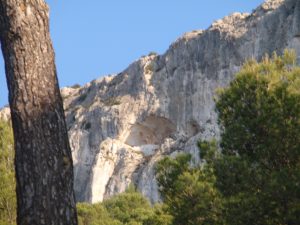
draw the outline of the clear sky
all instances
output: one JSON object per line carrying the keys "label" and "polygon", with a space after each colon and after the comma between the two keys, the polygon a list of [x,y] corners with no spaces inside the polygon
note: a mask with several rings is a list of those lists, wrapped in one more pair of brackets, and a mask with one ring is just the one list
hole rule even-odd
{"label": "clear sky", "polygon": [[[79,0],[46,0],[50,6],[51,35],[56,54],[56,62],[60,86],[70,86],[77,83],[83,84],[104,75],[117,73],[123,70],[131,63],[143,55],[147,55],[151,50],[161,54],[165,52],[171,43],[184,33],[189,31],[208,28],[212,22],[234,12],[250,12],[264,1],[262,0],[155,0],[150,1],[142,0],[91,0],[87,1]],[[0,64],[0,107],[8,103],[7,91],[4,70],[3,60],[1,53]]]}

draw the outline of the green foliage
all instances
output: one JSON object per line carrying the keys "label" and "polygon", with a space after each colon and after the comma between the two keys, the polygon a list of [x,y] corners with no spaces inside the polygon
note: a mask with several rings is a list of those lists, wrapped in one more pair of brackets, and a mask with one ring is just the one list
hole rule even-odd
{"label": "green foliage", "polygon": [[221,211],[221,201],[220,196],[218,190],[214,187],[214,183],[210,182],[211,177],[207,177],[207,174],[203,170],[194,170],[185,172],[179,176],[175,184],[176,190],[176,194],[170,202],[170,209],[171,213],[174,217],[174,224],[215,224],[219,224],[220,218],[219,218]]}
{"label": "green foliage", "polygon": [[121,225],[122,223],[110,217],[110,215],[105,207],[101,204],[78,203],[77,206],[78,219],[79,225]]}
{"label": "green foliage", "polygon": [[150,52],[149,52],[148,56],[157,56],[159,54],[153,51],[152,51]]}
{"label": "green foliage", "polygon": [[80,88],[82,86],[78,84],[75,84],[71,86],[71,88],[76,89]]}
{"label": "green foliage", "polygon": [[156,170],[158,183],[161,188],[160,190],[164,197],[164,202],[166,205],[165,211],[169,212],[174,218],[172,224],[179,225],[185,224],[187,225],[216,224],[220,224],[222,204],[219,192],[215,187],[215,178],[211,171],[208,163],[206,166],[197,168],[191,168],[189,164],[191,156],[187,154],[180,154],[174,159],[168,157],[159,162]]}
{"label": "green foliage", "polygon": [[259,163],[269,170],[295,166],[299,162],[300,136],[300,68],[293,65],[295,61],[294,53],[286,52],[283,57],[274,56],[270,60],[267,56],[260,64],[253,61],[246,63],[229,87],[221,92],[217,104],[217,110],[219,114],[219,121],[223,129],[221,141],[221,146],[224,153],[233,155],[238,154],[243,157],[246,157],[248,161]]}
{"label": "green foliage", "polygon": [[175,190],[175,182],[177,179],[181,174],[189,169],[189,163],[191,159],[191,156],[187,154],[179,154],[176,158],[175,160],[169,157],[166,157],[159,162],[158,163],[156,167],[157,175],[156,177],[159,184],[160,192],[162,196],[165,200],[171,199],[175,194],[174,192]]}
{"label": "green foliage", "polygon": [[146,220],[145,220],[143,224],[146,225],[171,225],[173,220],[173,218],[167,211],[167,206],[164,204],[158,204],[154,206],[153,210],[153,214]]}
{"label": "green foliage", "polygon": [[216,178],[216,185],[222,194],[225,210],[223,215],[228,224],[255,224],[259,225],[288,224],[300,224],[300,148],[300,68],[295,65],[296,60],[294,52],[286,51],[281,58],[274,54],[272,58],[267,57],[260,63],[253,61],[246,63],[229,87],[221,91],[216,105],[219,116],[219,122],[223,129],[221,136],[221,147],[223,155],[212,162]]}
{"label": "green foliage", "polygon": [[15,186],[14,163],[13,135],[10,123],[4,121],[0,121],[0,224],[4,224],[9,225],[15,224],[16,216],[16,203]]}
{"label": "green foliage", "polygon": [[[281,58],[275,54],[271,58],[267,57],[260,63],[253,60],[247,62],[228,87],[220,91],[216,104],[221,130],[220,147],[216,141],[200,141],[198,145],[200,150],[201,165],[194,167],[190,166],[191,156],[187,154],[180,154],[174,158],[166,157],[157,164],[156,169],[157,180],[165,203],[153,206],[139,193],[132,186],[125,192],[101,203],[92,205],[83,203],[77,204],[79,224],[84,225],[197,225],[300,225],[300,68],[295,65],[296,60],[294,52],[286,51]],[[13,163],[13,139],[10,124],[6,122],[0,122],[0,225],[15,224],[16,211],[15,186]],[[113,99],[106,104],[114,105],[118,103]]]}
{"label": "green foliage", "polygon": [[200,141],[198,142],[198,146],[201,151],[199,151],[199,155],[200,159],[202,159],[203,162],[209,164],[214,161],[218,158],[220,157],[220,153],[216,150],[218,150],[217,141],[215,140],[211,140],[210,142],[206,141]]}
{"label": "green foliage", "polygon": [[228,88],[221,90],[216,103],[216,108],[219,115],[219,123],[222,127],[220,146],[214,141],[210,142],[204,141],[198,143],[200,150],[201,166],[193,168],[189,166],[190,156],[180,155],[174,159],[166,158],[159,162],[157,168],[157,175],[161,193],[165,201],[165,210],[173,216],[173,224],[195,224],[274,225],[300,225],[300,85],[300,68],[295,65],[296,60],[294,52],[286,51],[281,58],[274,53],[273,58],[265,57],[261,64],[253,60],[246,63]]}
{"label": "green foliage", "polygon": [[126,192],[116,196],[103,202],[103,204],[109,212],[112,217],[118,220],[124,224],[143,224],[143,223],[147,218],[151,216],[152,212],[152,208],[148,200],[144,198],[141,194],[132,189],[130,189],[126,191]]}
{"label": "green foliage", "polygon": [[163,206],[159,205],[152,207],[147,199],[144,197],[131,186],[126,192],[115,196],[110,199],[106,200],[101,203],[95,204],[80,203],[77,205],[79,225],[124,225],[122,224],[131,225],[170,225],[171,223],[172,217],[163,211]]}
{"label": "green foliage", "polygon": [[[113,197],[110,199],[98,204],[78,203],[77,205],[79,225],[121,225],[125,224],[132,225],[171,225],[172,217],[163,210],[164,206],[159,205],[152,207],[148,200],[135,190],[134,186],[130,186],[128,190],[124,193]],[[14,162],[13,139],[11,124],[8,122],[0,121],[0,225],[16,225],[16,200],[15,187]]]}

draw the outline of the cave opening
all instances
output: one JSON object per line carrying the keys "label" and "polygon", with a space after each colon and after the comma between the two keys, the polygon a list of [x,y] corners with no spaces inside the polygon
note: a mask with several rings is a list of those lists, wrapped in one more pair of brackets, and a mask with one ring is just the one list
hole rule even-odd
{"label": "cave opening", "polygon": [[152,144],[153,145],[159,145],[163,143],[164,139],[171,136],[176,130],[176,128],[174,124],[169,120],[163,117],[152,116],[148,116],[144,121],[136,123],[131,127],[128,135],[127,135],[125,143],[131,146],[139,146]]}

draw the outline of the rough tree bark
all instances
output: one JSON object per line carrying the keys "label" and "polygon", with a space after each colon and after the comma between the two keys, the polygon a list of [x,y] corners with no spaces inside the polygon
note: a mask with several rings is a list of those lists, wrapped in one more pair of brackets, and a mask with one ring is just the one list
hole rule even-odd
{"label": "rough tree bark", "polygon": [[43,0],[0,0],[0,40],[5,63],[6,76],[8,88],[15,142],[16,156],[15,160],[17,183],[17,220],[19,225],[70,225],[77,224],[77,219],[73,186],[73,167],[64,114],[56,73],[54,58],[54,53],[49,34],[49,28],[48,7]]}

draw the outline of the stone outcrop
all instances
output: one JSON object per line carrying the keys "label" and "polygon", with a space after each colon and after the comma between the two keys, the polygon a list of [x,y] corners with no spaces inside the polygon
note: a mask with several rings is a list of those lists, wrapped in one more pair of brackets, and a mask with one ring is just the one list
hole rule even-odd
{"label": "stone outcrop", "polygon": [[142,193],[154,203],[160,199],[155,178],[155,163],[165,155],[171,155],[181,151],[193,154],[195,163],[199,162],[198,151],[196,144],[199,139],[219,138],[219,129],[217,123],[217,116],[214,110],[214,98],[216,89],[228,85],[245,60],[251,58],[261,59],[266,53],[271,54],[275,51],[279,54],[286,48],[294,48],[300,57],[300,0],[268,0],[250,14],[235,13],[215,22],[206,31],[194,31],[186,34],[173,43],[164,55],[153,54],[141,58],[133,63],[125,70],[119,74],[109,76],[95,80],[81,87],[66,88],[62,89],[70,140],[73,153],[75,176],[75,189],[78,201],[98,202],[113,195],[124,191],[130,183],[134,183]]}
{"label": "stone outcrop", "polygon": [[8,106],[5,107],[1,109],[0,110],[0,119],[3,120],[7,121],[10,120],[10,111]]}

